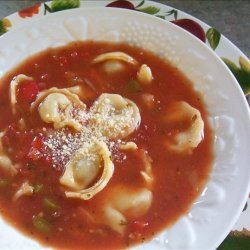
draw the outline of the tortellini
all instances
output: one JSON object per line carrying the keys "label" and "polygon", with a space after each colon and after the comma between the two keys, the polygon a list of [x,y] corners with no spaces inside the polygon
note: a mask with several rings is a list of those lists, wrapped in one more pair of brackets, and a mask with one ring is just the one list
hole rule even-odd
{"label": "tortellini", "polygon": [[13,175],[17,174],[17,166],[13,164],[9,157],[4,153],[2,142],[2,138],[4,134],[3,132],[0,132],[0,167],[11,175]]}
{"label": "tortellini", "polygon": [[[103,189],[107,184],[112,176],[114,171],[114,167],[113,163],[110,158],[111,154],[106,144],[102,142],[97,141],[90,146],[84,145],[84,147],[77,151],[73,157],[66,166],[65,171],[63,175],[60,179],[60,183],[75,191],[66,191],[65,193],[67,197],[75,198],[79,198],[85,200],[91,199],[95,195]],[[100,171],[102,171],[102,174],[99,180],[94,183],[93,186],[89,187],[95,180]]]}
{"label": "tortellini", "polygon": [[127,54],[123,52],[119,52],[120,51],[116,52],[110,52],[104,53],[100,55],[98,55],[95,59],[94,57],[93,63],[100,63],[106,61],[113,60],[117,60],[126,62],[132,64],[137,64],[137,61],[133,58]]}
{"label": "tortellini", "polygon": [[123,66],[122,62],[115,60],[110,60],[106,62],[103,65],[103,70],[108,74],[115,74],[113,73],[119,72],[124,69],[124,64]]}
{"label": "tortellini", "polygon": [[149,156],[147,151],[143,150],[141,150],[140,155],[142,159],[144,166],[144,170],[141,170],[140,173],[145,182],[146,186],[151,188],[153,184],[154,179],[152,165],[152,160],[150,156]]}
{"label": "tortellini", "polygon": [[[43,93],[39,96],[38,100],[44,98],[39,105],[38,110],[40,116],[43,121],[47,123],[53,123],[54,128],[58,129],[67,126],[71,127],[80,132],[82,126],[80,122],[73,117],[74,109],[78,107],[84,110],[87,108],[80,100],[78,96],[65,89],[51,88],[47,92]],[[34,105],[38,102],[37,100]]]}
{"label": "tortellini", "polygon": [[16,95],[16,91],[18,84],[22,82],[23,81],[28,80],[32,80],[32,78],[22,74],[20,74],[13,78],[13,79],[10,84],[10,99],[12,111],[13,114],[16,114],[16,106],[17,100]]}
{"label": "tortellini", "polygon": [[102,134],[112,139],[119,139],[123,138],[127,136],[131,133],[139,126],[141,119],[140,113],[138,108],[135,103],[117,94],[108,94],[104,93],[94,103],[90,111],[93,114],[90,123],[98,127]]}
{"label": "tortellini", "polygon": [[106,202],[104,205],[103,214],[101,221],[112,228],[113,230],[119,232],[117,233],[123,234],[126,228],[123,224],[126,224],[127,220],[132,220],[139,217],[143,215],[148,211],[151,206],[153,197],[152,193],[149,189],[145,188],[134,189],[123,186],[115,186],[110,192]]}
{"label": "tortellini", "polygon": [[175,103],[170,107],[172,110],[168,116],[167,114],[167,119],[171,122],[176,122],[180,121],[184,119],[188,119],[192,122],[188,129],[175,135],[174,139],[174,143],[169,142],[167,143],[168,147],[175,151],[176,152],[184,153],[188,153],[192,152],[193,149],[197,147],[202,140],[204,136],[204,123],[201,116],[200,111],[194,108],[186,102],[182,101]]}

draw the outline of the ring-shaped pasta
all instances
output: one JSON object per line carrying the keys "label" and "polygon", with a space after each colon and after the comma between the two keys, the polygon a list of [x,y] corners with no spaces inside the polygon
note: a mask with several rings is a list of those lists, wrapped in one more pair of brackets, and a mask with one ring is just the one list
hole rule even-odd
{"label": "ring-shaped pasta", "polygon": [[105,93],[105,94],[100,95],[98,99],[94,103],[90,111],[93,114],[90,119],[90,124],[98,127],[102,134],[111,139],[119,139],[123,138],[127,136],[131,133],[139,126],[141,119],[140,113],[138,108],[136,104],[130,100],[123,97],[117,94],[109,94]]}
{"label": "ring-shaped pasta", "polygon": [[12,80],[10,84],[10,98],[12,113],[15,114],[16,114],[16,102],[17,104],[16,92],[17,86],[23,81],[27,80],[31,80],[34,79],[23,74],[18,74],[20,75],[15,76]]}
{"label": "ring-shaped pasta", "polygon": [[73,93],[66,89],[52,88],[40,93],[38,97],[35,101],[31,106],[31,112],[38,106],[38,111],[41,118],[44,122],[49,123],[53,123],[55,129],[62,128],[68,126],[73,128],[78,131],[80,131],[82,126],[80,122],[75,119],[72,115],[73,108],[78,108],[82,110],[86,110],[86,105],[81,101],[77,95]]}
{"label": "ring-shaped pasta", "polygon": [[79,95],[77,95],[73,93],[69,89],[65,88],[60,89],[55,87],[52,87],[52,88],[42,91],[39,93],[35,101],[32,103],[30,109],[32,113],[34,111],[36,107],[38,107],[41,102],[45,99],[45,97],[52,93],[59,93],[63,94],[73,103],[77,106],[81,107],[82,109],[86,109],[86,105],[82,102],[78,96]]}
{"label": "ring-shaped pasta", "polygon": [[175,135],[174,139],[174,143],[168,143],[169,148],[170,148],[176,152],[183,153],[191,153],[193,149],[197,147],[204,137],[204,123],[203,121],[199,110],[193,107],[186,102],[182,101],[181,102],[175,103],[174,104],[174,108],[176,112],[173,112],[173,113],[169,115],[168,119],[173,122],[177,122],[187,117],[191,120],[191,124],[188,129]]}
{"label": "ring-shaped pasta", "polygon": [[93,59],[92,63],[100,63],[106,61],[113,60],[117,60],[126,62],[130,64],[136,65],[137,63],[137,62],[134,58],[123,52],[119,52],[119,51],[117,52],[110,52],[104,53],[100,55],[99,55]]}
{"label": "ring-shaped pasta", "polygon": [[[152,192],[148,188],[144,188],[132,189],[122,185],[118,185],[113,188],[110,192],[103,205],[103,209],[102,218],[100,218],[100,221],[107,225],[115,231],[123,235],[126,229],[126,224],[127,220],[130,221],[139,217],[147,213],[151,206],[153,198]],[[121,223],[123,221],[125,225]]]}
{"label": "ring-shaped pasta", "polygon": [[[85,200],[89,200],[98,193],[105,188],[112,176],[114,171],[114,165],[110,158],[111,157],[111,153],[105,143],[101,141],[97,141],[97,142],[87,149],[88,150],[84,149],[84,152],[77,152],[67,165],[65,171],[63,175],[60,179],[60,183],[70,188],[76,189],[73,191],[66,191],[65,194],[68,198],[77,198]],[[81,159],[87,157],[91,157],[91,153],[95,154],[97,153],[102,159],[99,160],[99,162],[103,162],[103,171],[101,176],[99,180],[92,186],[88,188],[84,189],[80,189],[81,185],[74,183],[76,182],[74,173],[74,169],[77,165],[77,162]],[[93,177],[91,180],[92,181]]]}
{"label": "ring-shaped pasta", "polygon": [[2,140],[3,135],[4,137],[4,132],[0,132],[0,167],[5,171],[11,175],[13,176],[17,174],[18,170],[17,172],[17,167],[16,165],[12,163],[11,159],[5,154],[3,147]]}

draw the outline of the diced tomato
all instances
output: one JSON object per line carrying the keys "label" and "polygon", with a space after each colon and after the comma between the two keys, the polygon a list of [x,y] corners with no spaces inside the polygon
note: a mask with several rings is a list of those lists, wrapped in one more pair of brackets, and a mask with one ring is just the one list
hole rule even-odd
{"label": "diced tomato", "polygon": [[14,139],[15,141],[15,138],[17,130],[16,126],[12,125],[9,125],[4,135],[2,140],[4,145],[8,146],[7,147],[11,146],[12,140]]}
{"label": "diced tomato", "polygon": [[32,160],[37,160],[41,158],[42,156],[43,158],[43,144],[44,146],[42,138],[40,136],[36,136],[33,140],[31,144],[31,147],[28,153],[28,157]]}
{"label": "diced tomato", "polygon": [[141,231],[146,228],[149,224],[149,222],[142,220],[137,220],[133,221],[132,227],[133,227],[135,231]]}
{"label": "diced tomato", "polygon": [[38,150],[42,150],[43,144],[44,146],[42,138],[40,136],[36,136],[33,141],[32,143],[32,147],[36,148]]}
{"label": "diced tomato", "polygon": [[3,144],[6,149],[7,153],[9,153],[12,158],[13,159],[18,161],[23,160],[25,160],[29,151],[31,143],[34,137],[34,131],[32,130],[28,132],[26,131],[19,131],[16,125],[10,125],[7,129],[3,137]]}
{"label": "diced tomato", "polygon": [[53,163],[52,162],[52,158],[50,153],[47,149],[47,148],[44,143],[43,138],[40,136],[36,136],[33,140],[31,144],[30,150],[29,150],[28,154],[28,158],[31,160],[42,160],[49,164]]}
{"label": "diced tomato", "polygon": [[18,88],[18,91],[19,95],[24,103],[30,104],[31,103],[35,100],[38,94],[39,90],[36,82],[32,80],[30,81],[26,81],[22,82]]}

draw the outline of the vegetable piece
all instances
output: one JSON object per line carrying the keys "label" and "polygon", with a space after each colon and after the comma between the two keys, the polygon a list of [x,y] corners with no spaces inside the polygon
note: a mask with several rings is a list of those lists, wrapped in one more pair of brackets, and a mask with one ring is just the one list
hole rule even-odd
{"label": "vegetable piece", "polygon": [[150,68],[151,67],[149,67],[145,64],[143,64],[140,68],[137,74],[137,80],[141,83],[147,85],[151,83],[153,79],[152,72]]}
{"label": "vegetable piece", "polygon": [[121,150],[126,150],[124,151],[129,150],[134,150],[138,149],[138,147],[135,142],[134,142],[130,141],[132,142],[127,142],[124,144],[120,144],[119,147]]}
{"label": "vegetable piece", "polygon": [[34,160],[41,159],[39,158],[43,157],[43,147],[44,145],[43,140],[40,136],[36,136],[33,140],[31,144],[31,147],[28,153],[28,155],[29,159]]}
{"label": "vegetable piece", "polygon": [[10,172],[8,173],[13,176],[17,174],[17,165],[12,163],[10,159],[7,155],[1,154],[1,151],[0,154],[0,164],[1,168],[5,170],[6,172]]}
{"label": "vegetable piece", "polygon": [[126,91],[130,93],[138,93],[142,91],[142,87],[141,86],[137,80],[131,80],[127,83],[126,87]]}
{"label": "vegetable piece", "polygon": [[20,75],[15,76],[12,80],[10,84],[10,91],[9,89],[10,95],[10,99],[12,111],[13,114],[16,114],[16,108],[17,98],[16,94],[18,85],[22,82],[25,81],[33,81],[33,79],[32,78],[22,74],[18,74]]}
{"label": "vegetable piece", "polygon": [[20,198],[20,197],[24,195],[27,196],[31,196],[33,193],[33,188],[34,190],[33,186],[32,186],[27,182],[29,181],[25,181],[21,186],[17,192],[15,194],[13,198],[14,202],[15,201]]}
{"label": "vegetable piece", "polygon": [[151,188],[154,180],[152,165],[152,161],[153,161],[146,150],[141,149],[139,152],[139,156],[140,156],[143,162],[144,166],[144,170],[141,170],[140,173],[145,182],[146,185],[150,188]]}
{"label": "vegetable piece", "polygon": [[21,197],[21,196],[26,195],[24,196],[29,196],[33,194],[34,188],[27,182],[29,181],[25,181],[17,191],[14,196],[13,199],[15,201]]}
{"label": "vegetable piece", "polygon": [[50,232],[52,228],[52,224],[42,217],[38,215],[39,216],[34,216],[32,220],[33,222],[34,227],[38,230],[44,233],[48,233]]}
{"label": "vegetable piece", "polygon": [[2,142],[4,134],[3,132],[0,132],[0,167],[11,175],[13,176],[13,175],[17,174],[17,165],[13,164],[9,157],[5,154],[3,147],[3,143]]}
{"label": "vegetable piece", "polygon": [[50,210],[55,210],[59,209],[59,205],[53,200],[48,198],[44,198],[43,205],[44,203],[45,208],[49,209]]}
{"label": "vegetable piece", "polygon": [[7,187],[10,183],[10,181],[6,179],[0,179],[0,189],[3,188]]}
{"label": "vegetable piece", "polygon": [[33,186],[34,190],[33,188],[34,193],[38,194],[42,192],[44,188],[44,185],[42,184],[36,184]]}
{"label": "vegetable piece", "polygon": [[138,231],[142,231],[143,229],[149,225],[149,222],[142,220],[134,220],[132,225],[134,230]]}
{"label": "vegetable piece", "polygon": [[37,85],[35,81],[33,80],[24,80],[18,87],[18,91],[25,102],[29,104],[35,100],[38,94],[39,90]]}

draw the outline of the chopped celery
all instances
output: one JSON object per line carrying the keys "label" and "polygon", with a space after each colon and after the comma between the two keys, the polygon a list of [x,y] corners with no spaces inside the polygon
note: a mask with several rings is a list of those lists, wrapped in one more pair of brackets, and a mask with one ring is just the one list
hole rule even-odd
{"label": "chopped celery", "polygon": [[0,188],[3,188],[9,185],[10,183],[10,181],[6,179],[0,179]]}
{"label": "chopped celery", "polygon": [[44,198],[44,199],[43,203],[46,208],[52,210],[57,210],[59,207],[57,203],[51,199],[47,198]]}
{"label": "chopped celery", "polygon": [[142,91],[142,87],[141,86],[137,80],[131,80],[127,83],[126,87],[126,91],[130,93],[137,93]]}
{"label": "chopped celery", "polygon": [[52,227],[51,223],[47,221],[47,220],[40,216],[34,216],[33,219],[33,224],[35,228],[44,233],[48,233],[50,232]]}
{"label": "chopped celery", "polygon": [[34,193],[41,193],[43,191],[44,187],[44,185],[42,184],[36,184],[32,187],[34,187]]}

